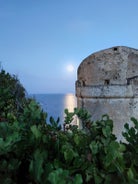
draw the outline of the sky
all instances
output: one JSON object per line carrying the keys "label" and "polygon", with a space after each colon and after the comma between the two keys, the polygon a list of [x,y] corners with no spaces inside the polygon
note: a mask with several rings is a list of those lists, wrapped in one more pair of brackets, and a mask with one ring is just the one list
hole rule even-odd
{"label": "sky", "polygon": [[134,48],[138,48],[138,0],[0,0],[0,61],[3,69],[12,74],[16,74],[28,93],[75,93],[75,82],[77,79],[77,69],[84,58],[97,51],[116,46],[126,46]]}

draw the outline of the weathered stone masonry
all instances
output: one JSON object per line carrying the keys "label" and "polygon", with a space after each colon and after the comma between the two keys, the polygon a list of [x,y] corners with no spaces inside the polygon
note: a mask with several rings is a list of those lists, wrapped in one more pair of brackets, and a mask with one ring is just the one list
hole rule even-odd
{"label": "weathered stone masonry", "polygon": [[116,47],[110,48],[93,54],[89,56],[83,60],[78,69],[78,79],[76,82],[76,86],[77,106],[80,107],[85,108],[91,113],[93,121],[94,120],[100,119],[103,114],[107,114],[113,119],[114,123],[114,132],[120,140],[121,138],[121,134],[123,127],[126,122],[130,122],[130,118],[133,117],[138,118],[138,50],[136,49],[126,47],[122,46],[118,46]]}

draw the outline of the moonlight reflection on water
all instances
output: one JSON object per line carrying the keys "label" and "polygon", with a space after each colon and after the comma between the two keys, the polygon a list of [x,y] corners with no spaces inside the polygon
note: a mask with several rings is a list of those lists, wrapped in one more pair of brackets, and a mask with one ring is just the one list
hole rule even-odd
{"label": "moonlight reflection on water", "polygon": [[60,119],[60,123],[63,124],[64,122],[64,116],[65,118],[64,110],[67,109],[70,111],[68,112],[73,112],[75,107],[77,106],[76,99],[75,95],[73,94],[36,94],[32,96],[39,102],[39,103],[44,111],[47,112],[48,116],[47,120],[48,118],[48,121],[51,115],[55,120],[59,117]]}

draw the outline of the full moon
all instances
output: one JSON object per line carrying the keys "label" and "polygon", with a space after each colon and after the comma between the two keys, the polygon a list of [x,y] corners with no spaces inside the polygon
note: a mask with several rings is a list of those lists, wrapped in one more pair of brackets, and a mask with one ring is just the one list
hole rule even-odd
{"label": "full moon", "polygon": [[69,66],[68,64],[66,68],[68,72],[73,72],[74,71],[74,67],[71,63]]}

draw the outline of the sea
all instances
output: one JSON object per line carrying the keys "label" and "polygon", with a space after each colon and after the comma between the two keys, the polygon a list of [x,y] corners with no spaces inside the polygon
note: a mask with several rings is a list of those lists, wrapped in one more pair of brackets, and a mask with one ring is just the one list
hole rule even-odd
{"label": "sea", "polygon": [[[63,125],[65,117],[65,115],[64,110],[67,109],[70,111],[68,112],[73,112],[74,108],[77,107],[77,99],[75,95],[73,94],[32,94],[34,95],[29,95],[29,97],[33,97],[40,105],[43,110],[43,111],[47,113],[47,117],[46,122],[49,123],[49,118],[52,116],[56,121],[59,116],[60,120],[59,124]],[[76,126],[77,125],[81,128],[80,126],[77,118],[75,118],[73,124],[74,122]],[[118,130],[122,129],[121,128],[121,126],[119,127],[120,126],[117,127],[119,128],[113,132],[117,135],[119,135],[119,134]],[[122,137],[117,136],[118,140],[123,140]]]}
{"label": "sea", "polygon": [[62,125],[64,122],[64,116],[65,118],[64,110],[67,109],[70,111],[68,112],[73,112],[74,108],[77,106],[77,102],[76,97],[74,94],[34,94],[29,96],[33,97],[38,103],[39,103],[42,108],[44,112],[47,112],[47,124],[49,121],[50,116],[52,116],[56,121],[59,116],[60,119],[60,124]]}

